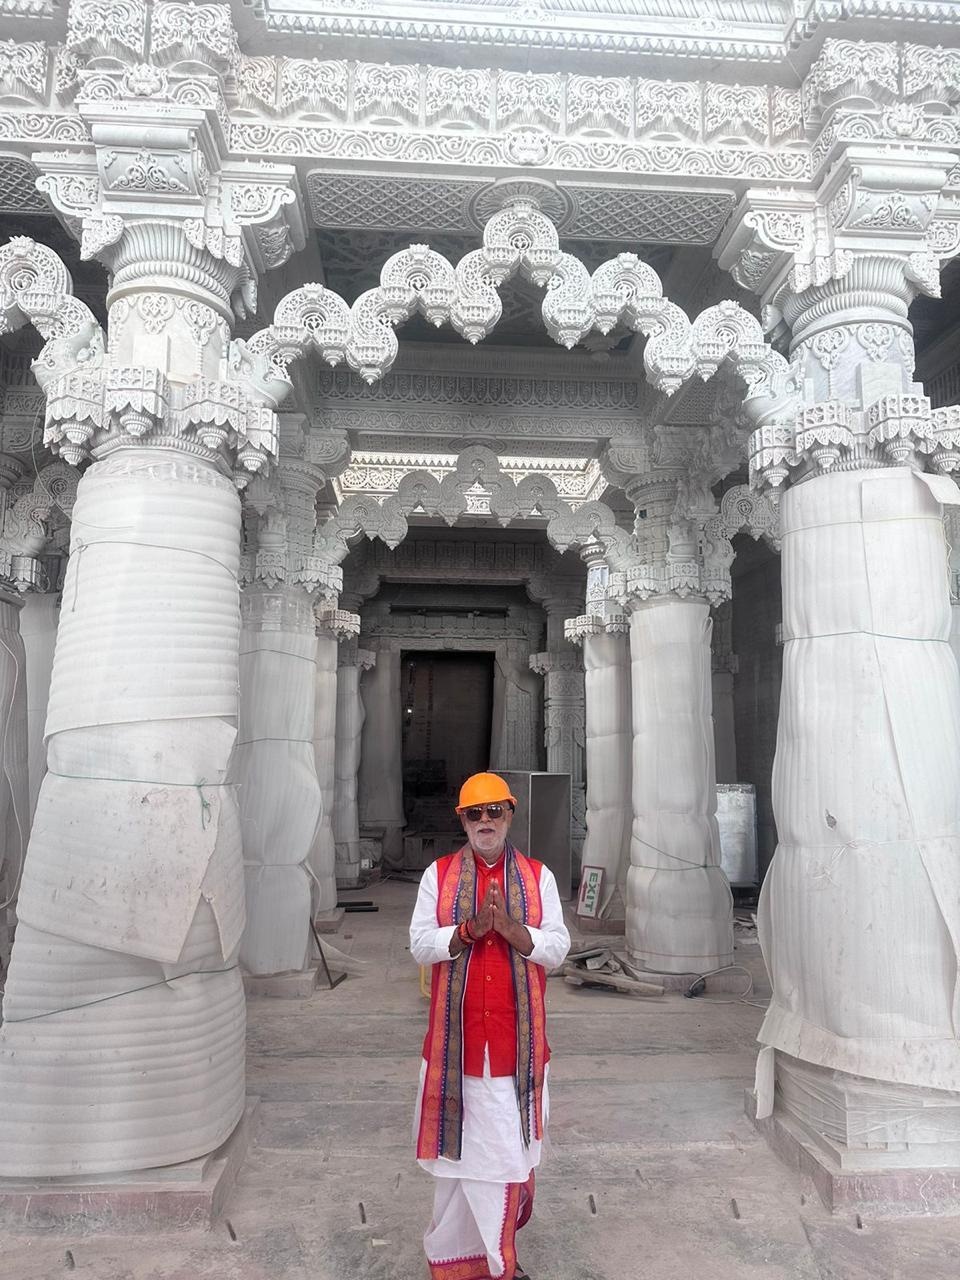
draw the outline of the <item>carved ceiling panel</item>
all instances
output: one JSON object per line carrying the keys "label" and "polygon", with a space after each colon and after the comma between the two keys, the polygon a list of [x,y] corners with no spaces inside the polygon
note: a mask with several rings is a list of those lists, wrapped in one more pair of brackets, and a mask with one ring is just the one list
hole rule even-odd
{"label": "carved ceiling panel", "polygon": [[[323,170],[312,171],[306,179],[307,197],[313,222],[320,228],[351,228],[392,231],[402,228],[423,236],[431,232],[478,233],[502,203],[502,181],[490,182],[481,178],[454,178],[424,175],[369,174]],[[562,237],[600,239],[632,244],[713,244],[735,203],[730,192],[706,191],[642,190],[608,184],[554,184],[532,179],[515,179],[511,184],[516,195],[525,184]]]}

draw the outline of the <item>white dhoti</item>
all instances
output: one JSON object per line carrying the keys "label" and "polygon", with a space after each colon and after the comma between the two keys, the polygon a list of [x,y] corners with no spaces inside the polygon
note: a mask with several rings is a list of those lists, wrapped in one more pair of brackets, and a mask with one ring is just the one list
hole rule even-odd
{"label": "white dhoti", "polygon": [[[514,1077],[491,1077],[486,1058],[484,1077],[463,1077],[463,1135],[460,1161],[443,1158],[417,1160],[436,1180],[433,1218],[423,1240],[432,1280],[512,1280],[516,1267],[515,1231],[529,1219],[533,1198],[534,1170],[540,1163],[542,1141],[532,1137],[529,1148],[523,1145]],[[419,1131],[420,1111],[426,1068],[422,1062],[413,1134]],[[543,1115],[545,1128],[549,1109],[548,1086],[544,1078]]]}

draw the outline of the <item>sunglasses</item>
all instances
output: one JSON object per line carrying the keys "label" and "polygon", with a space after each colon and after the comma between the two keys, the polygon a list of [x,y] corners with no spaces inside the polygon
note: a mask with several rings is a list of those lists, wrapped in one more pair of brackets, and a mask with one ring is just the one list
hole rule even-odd
{"label": "sunglasses", "polygon": [[497,803],[487,805],[468,807],[461,811],[462,816],[469,822],[476,823],[480,821],[485,814],[490,819],[495,821],[501,819],[505,811],[505,805]]}

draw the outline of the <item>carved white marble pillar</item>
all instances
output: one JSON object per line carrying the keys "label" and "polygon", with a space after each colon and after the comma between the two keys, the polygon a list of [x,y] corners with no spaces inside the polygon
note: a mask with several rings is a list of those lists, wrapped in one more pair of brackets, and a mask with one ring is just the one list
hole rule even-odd
{"label": "carved white marble pillar", "polygon": [[[896,1168],[897,1196],[927,1204],[931,1170],[956,1169],[960,1127],[960,1057],[956,999],[960,898],[960,677],[950,646],[951,620],[941,503],[956,505],[960,493],[950,476],[960,464],[960,409],[932,410],[913,377],[913,348],[908,306],[918,287],[936,287],[937,247],[956,237],[957,223],[930,223],[949,160],[937,153],[877,154],[862,149],[838,158],[825,183],[821,215],[836,256],[824,259],[815,280],[798,268],[792,252],[771,253],[763,290],[768,315],[781,318],[791,333],[791,364],[800,393],[798,404],[753,404],[759,426],[751,440],[751,480],[781,498],[784,668],[772,795],[779,842],[760,897],[760,935],[774,993],[759,1036],[758,1101],[761,1116],[775,1113],[831,1170],[854,1170],[867,1179]],[[724,258],[738,262],[767,228],[764,214],[734,228]],[[865,74],[851,55],[834,69],[837,97]],[[862,239],[864,226],[884,230],[882,252]]]}
{"label": "carved white marble pillar", "polygon": [[579,867],[584,837],[586,813],[584,755],[586,737],[583,666],[578,652],[564,638],[564,628],[566,620],[579,614],[579,605],[572,601],[549,598],[543,602],[547,617],[546,640],[548,650],[530,655],[530,670],[543,676],[544,737],[547,771],[571,775],[571,841],[575,874]]}
{"label": "carved white marble pillar", "polygon": [[[94,316],[70,294],[69,276],[51,253],[22,240],[0,249],[0,308],[7,329],[31,319],[49,340],[34,368],[47,396],[45,442],[71,464],[93,457],[79,484],[46,723],[47,757],[19,897],[19,923],[5,990],[0,1042],[0,1094],[17,1103],[0,1108],[0,1175],[23,1178],[120,1172],[188,1161],[216,1149],[232,1133],[244,1109],[244,998],[237,958],[244,918],[239,813],[226,770],[237,734],[240,515],[234,464],[247,471],[264,467],[276,446],[275,406],[287,385],[241,346],[227,359],[233,308],[261,265],[252,232],[224,227],[220,199],[230,208],[230,174],[210,179],[217,157],[216,106],[156,105],[107,69],[113,90],[81,108],[98,154],[57,152],[44,159],[44,189],[72,225],[82,221],[86,254],[102,256],[110,270],[108,348]],[[145,166],[180,183],[175,203],[146,202],[134,175]],[[292,175],[279,169],[258,174],[272,214]],[[173,43],[172,57],[194,56]]]}
{"label": "carved white marble pillar", "polygon": [[734,783],[738,782],[734,703],[734,678],[738,671],[738,657],[732,650],[732,601],[726,600],[715,609],[713,617],[712,668],[712,713],[713,717],[716,769],[716,782],[721,783]]}
{"label": "carved white marble pillar", "polygon": [[531,646],[528,640],[509,639],[498,646],[495,660],[491,739],[490,767],[494,770],[535,771],[538,767],[537,727],[541,720],[542,683],[530,669]]}
{"label": "carved white marble pillar", "polygon": [[627,888],[626,933],[628,953],[637,964],[664,973],[705,973],[733,963],[732,896],[720,863],[711,696],[711,620],[707,592],[716,601],[729,594],[729,559],[709,569],[699,546],[698,522],[684,493],[692,487],[691,476],[680,466],[622,478],[637,511],[635,561],[616,578],[615,593],[630,610],[631,683],[633,739],[633,820]]}
{"label": "carved white marble pillar", "polygon": [[[582,644],[584,672],[586,787],[586,833],[582,850],[582,865],[601,867],[604,873],[597,917],[606,920],[623,920],[632,822],[632,716],[630,682],[629,622],[620,609],[608,611],[605,592],[608,569],[596,555],[588,561],[587,614],[567,621],[565,632],[568,641]],[[591,589],[596,578],[602,583],[599,594]]]}
{"label": "carved white marble pillar", "polygon": [[358,794],[357,784],[360,761],[362,731],[365,713],[360,691],[360,672],[369,670],[375,665],[376,655],[370,650],[359,648],[356,639],[346,639],[339,645],[337,679],[336,733],[332,822],[335,847],[337,884],[354,888],[360,881],[360,864]]}
{"label": "carved white marble pillar", "polygon": [[382,645],[376,649],[376,665],[365,674],[360,684],[365,716],[362,731],[358,784],[359,796],[359,820],[362,828],[383,832],[383,863],[386,868],[400,868],[403,863],[402,832],[405,822],[403,806],[401,690],[400,683],[401,654],[398,648]]}
{"label": "carved white marble pillar", "polygon": [[334,824],[335,813],[337,721],[339,702],[339,677],[338,660],[341,641],[355,640],[360,628],[360,616],[345,610],[325,608],[317,610],[317,670],[315,692],[314,750],[322,803],[320,820],[310,855],[311,865],[320,889],[318,914],[330,913],[336,909],[338,870]]}

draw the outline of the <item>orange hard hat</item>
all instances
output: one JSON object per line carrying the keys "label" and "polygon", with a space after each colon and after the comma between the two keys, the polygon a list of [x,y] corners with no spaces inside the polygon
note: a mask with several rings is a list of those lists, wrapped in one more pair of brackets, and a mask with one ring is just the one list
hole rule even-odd
{"label": "orange hard hat", "polygon": [[469,807],[509,801],[516,808],[517,802],[504,779],[495,773],[483,772],[470,776],[463,784],[460,790],[457,812]]}

